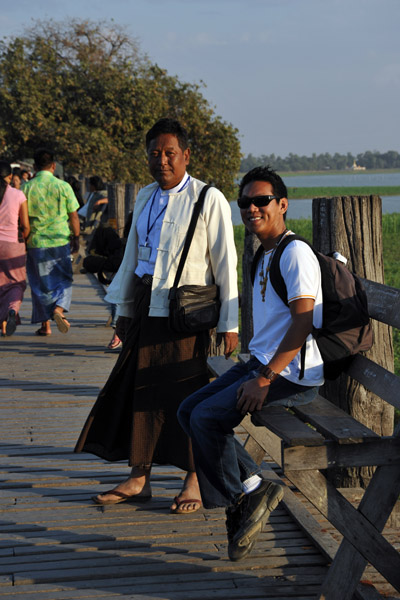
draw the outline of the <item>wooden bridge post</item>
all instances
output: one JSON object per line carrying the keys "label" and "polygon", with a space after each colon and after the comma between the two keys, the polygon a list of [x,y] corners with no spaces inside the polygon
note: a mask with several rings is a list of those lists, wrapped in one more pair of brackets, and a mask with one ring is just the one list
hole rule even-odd
{"label": "wooden bridge post", "polygon": [[[313,243],[316,249],[324,253],[328,253],[336,250],[348,259],[347,267],[363,278],[384,284],[382,233],[382,220],[381,199],[377,196],[314,198],[312,207],[313,223]],[[326,382],[322,392],[325,397],[380,435],[391,435],[393,431],[393,422],[394,412],[392,407],[359,384],[345,376],[340,376],[337,380]],[[373,322],[374,344],[367,356],[393,372],[394,368],[392,329],[383,323]],[[343,487],[367,486],[374,470],[367,467],[346,470],[346,475],[341,471],[337,473],[336,485]]]}
{"label": "wooden bridge post", "polygon": [[137,183],[126,183],[125,186],[125,222],[128,215],[133,210],[136,200],[138,193],[143,186]]}
{"label": "wooden bridge post", "polygon": [[115,229],[120,237],[122,237],[127,216],[133,209],[137,194],[141,187],[139,184],[133,183],[124,184],[120,183],[107,183],[108,209],[110,225]]}
{"label": "wooden bridge post", "polygon": [[122,234],[125,222],[125,184],[117,183],[107,183],[108,211],[110,225],[117,231],[118,235],[122,236]]}

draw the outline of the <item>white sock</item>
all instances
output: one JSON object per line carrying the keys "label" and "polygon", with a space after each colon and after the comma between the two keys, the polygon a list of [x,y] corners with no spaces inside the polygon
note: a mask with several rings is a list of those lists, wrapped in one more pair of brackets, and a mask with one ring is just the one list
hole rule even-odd
{"label": "white sock", "polygon": [[255,490],[260,486],[262,479],[259,475],[254,475],[242,482],[242,488],[244,493],[247,494]]}

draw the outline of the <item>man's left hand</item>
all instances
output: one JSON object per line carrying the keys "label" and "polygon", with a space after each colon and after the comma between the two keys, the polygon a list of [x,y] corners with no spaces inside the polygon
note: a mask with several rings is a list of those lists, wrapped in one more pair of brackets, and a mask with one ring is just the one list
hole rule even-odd
{"label": "man's left hand", "polygon": [[265,379],[256,377],[241,384],[237,391],[237,403],[236,408],[241,412],[242,416],[262,409],[264,403],[268,393],[270,384],[267,384]]}
{"label": "man's left hand", "polygon": [[223,336],[224,342],[224,355],[227,360],[235,349],[238,343],[238,333],[234,332],[225,332],[223,333],[217,334],[217,345],[221,344],[218,338]]}

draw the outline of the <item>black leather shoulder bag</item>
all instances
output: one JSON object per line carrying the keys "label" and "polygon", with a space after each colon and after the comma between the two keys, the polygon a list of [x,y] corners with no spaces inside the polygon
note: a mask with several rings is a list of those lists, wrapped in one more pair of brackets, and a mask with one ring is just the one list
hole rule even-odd
{"label": "black leather shoulder bag", "polygon": [[198,199],[194,207],[184,246],[176,274],[174,284],[169,293],[169,327],[173,332],[194,333],[215,328],[219,320],[220,304],[218,286],[214,284],[208,285],[188,285],[178,286],[183,269],[194,233],[199,215],[204,203],[205,196],[211,185],[207,185],[202,188]]}

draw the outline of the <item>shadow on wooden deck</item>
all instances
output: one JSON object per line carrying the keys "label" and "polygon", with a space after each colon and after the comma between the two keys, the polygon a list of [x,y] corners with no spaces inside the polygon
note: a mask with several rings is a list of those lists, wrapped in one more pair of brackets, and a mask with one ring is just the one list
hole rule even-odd
{"label": "shadow on wooden deck", "polygon": [[0,500],[0,600],[63,600],[75,598],[107,599],[123,596],[138,600],[144,599],[159,600],[252,599],[271,598],[312,600],[326,572],[326,560],[311,543],[281,505],[272,515],[253,554],[236,564],[228,561],[224,513],[222,509],[209,511],[201,510],[191,515],[171,515],[169,509],[172,499],[180,489],[184,473],[173,467],[154,467],[152,478],[153,500],[145,505],[122,504],[111,507],[98,507],[91,502],[91,495],[112,487],[128,473],[123,463],[108,464],[90,455],[72,453],[76,439],[99,390],[105,382],[117,357],[105,349],[113,331],[105,326],[109,312],[101,299],[102,291],[87,277],[78,273],[75,277],[70,333],[62,335],[54,328],[52,337],[40,338],[33,335],[37,326],[29,324],[30,308],[28,291],[21,311],[23,322],[13,337],[0,342],[2,377],[0,381],[1,464]]}

